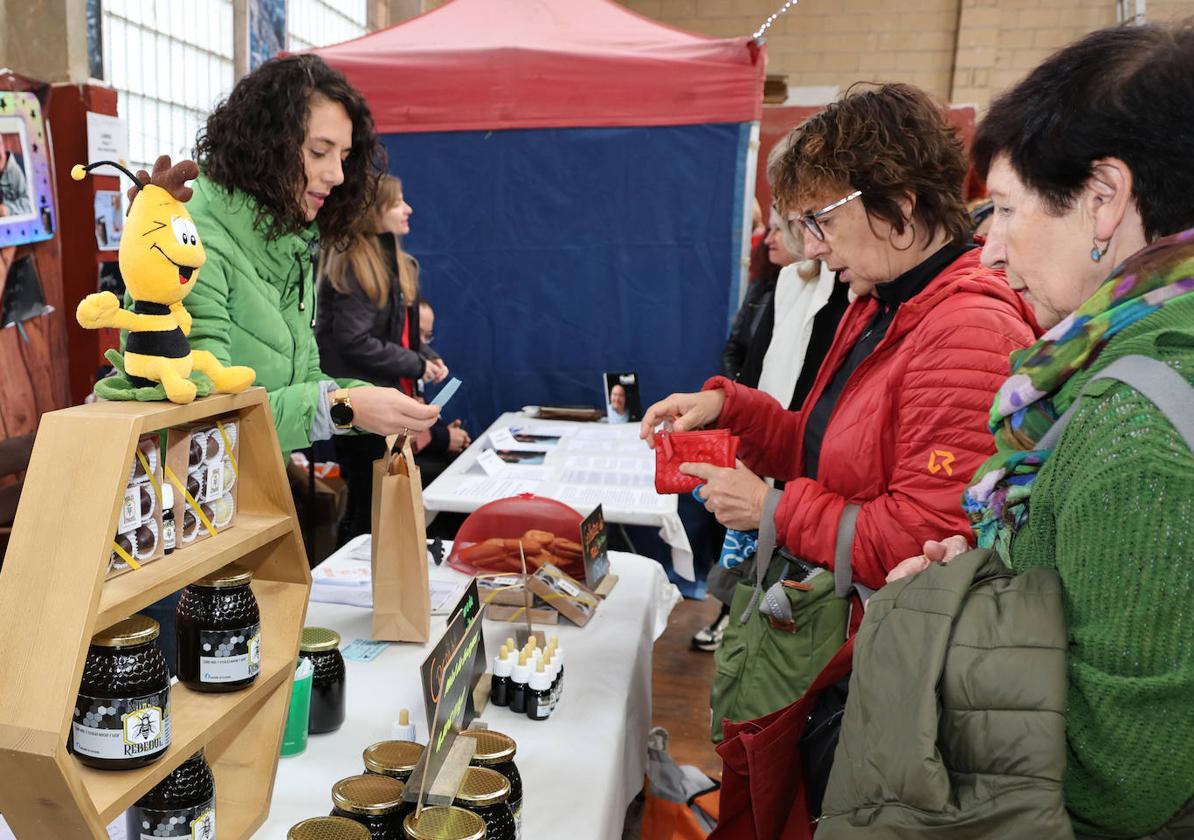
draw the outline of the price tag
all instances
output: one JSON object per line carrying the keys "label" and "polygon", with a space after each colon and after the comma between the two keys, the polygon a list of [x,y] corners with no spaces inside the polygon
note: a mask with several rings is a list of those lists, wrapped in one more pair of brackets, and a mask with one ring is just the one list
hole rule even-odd
{"label": "price tag", "polygon": [[477,462],[481,466],[488,476],[493,477],[499,476],[505,472],[506,465],[496,453],[494,450],[487,450],[478,455]]}

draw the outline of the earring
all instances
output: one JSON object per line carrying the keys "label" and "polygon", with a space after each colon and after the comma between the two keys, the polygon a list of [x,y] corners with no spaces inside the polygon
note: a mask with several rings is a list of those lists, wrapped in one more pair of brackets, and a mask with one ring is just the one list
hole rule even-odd
{"label": "earring", "polygon": [[1098,263],[1106,253],[1110,244],[1109,240],[1106,246],[1100,249],[1097,240],[1092,240],[1093,244],[1090,254],[1092,261]]}

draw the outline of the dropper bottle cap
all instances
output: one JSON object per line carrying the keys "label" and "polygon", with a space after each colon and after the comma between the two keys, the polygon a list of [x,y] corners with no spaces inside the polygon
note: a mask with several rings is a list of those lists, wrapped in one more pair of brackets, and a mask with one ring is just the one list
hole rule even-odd
{"label": "dropper bottle cap", "polygon": [[518,662],[512,669],[511,679],[517,683],[527,683],[530,673],[530,668],[527,655],[524,653],[519,656]]}
{"label": "dropper bottle cap", "polygon": [[503,645],[503,654],[495,658],[493,672],[494,677],[511,677],[515,662],[514,658],[508,655]]}
{"label": "dropper bottle cap", "polygon": [[551,688],[552,679],[546,670],[542,661],[537,664],[535,671],[530,675],[529,686],[533,691],[545,691]]}
{"label": "dropper bottle cap", "polygon": [[392,724],[391,733],[392,740],[399,740],[417,742],[416,725],[411,721],[409,710],[405,708],[401,708],[398,721]]}

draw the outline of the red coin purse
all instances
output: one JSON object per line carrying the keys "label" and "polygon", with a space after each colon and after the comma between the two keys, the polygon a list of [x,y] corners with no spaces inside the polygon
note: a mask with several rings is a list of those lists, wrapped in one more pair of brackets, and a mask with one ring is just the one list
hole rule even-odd
{"label": "red coin purse", "polygon": [[682,432],[659,431],[655,435],[656,470],[655,487],[658,494],[672,494],[691,493],[701,482],[700,478],[680,473],[681,464],[698,462],[726,468],[735,467],[739,438],[725,429],[700,431]]}

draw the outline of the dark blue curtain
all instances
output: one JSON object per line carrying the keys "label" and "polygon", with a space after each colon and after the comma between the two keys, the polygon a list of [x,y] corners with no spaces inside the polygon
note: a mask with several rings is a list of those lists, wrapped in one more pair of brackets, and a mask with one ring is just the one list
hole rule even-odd
{"label": "dark blue curtain", "polygon": [[705,378],[718,372],[720,354],[737,292],[743,169],[749,127],[739,123],[679,127],[566,129],[385,135],[391,171],[402,178],[406,197],[413,206],[412,232],[404,244],[421,262],[423,291],[437,312],[434,346],[464,383],[445,415],[463,417],[476,435],[500,413],[529,404],[558,403],[603,406],[602,372],[637,370],[644,407],[669,392],[698,388]]}

